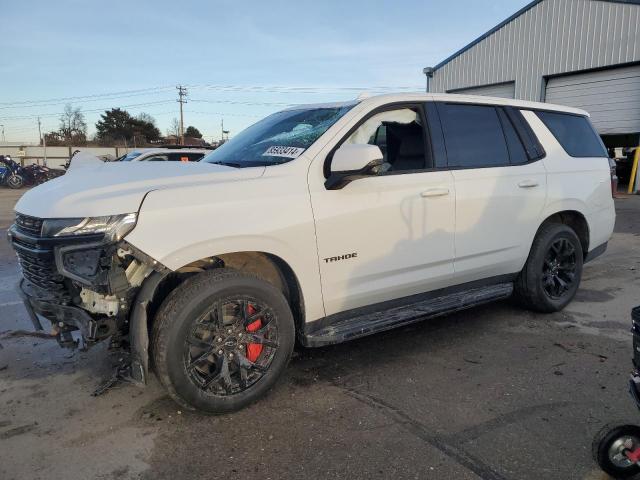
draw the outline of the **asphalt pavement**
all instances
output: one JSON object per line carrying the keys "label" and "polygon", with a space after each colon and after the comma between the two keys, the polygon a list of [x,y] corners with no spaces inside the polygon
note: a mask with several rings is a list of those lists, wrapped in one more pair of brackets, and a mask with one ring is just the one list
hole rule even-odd
{"label": "asphalt pavement", "polygon": [[[604,424],[614,421],[640,422],[640,416],[626,390],[631,365],[630,309],[640,303],[640,196],[616,199],[617,224],[607,253],[585,267],[582,286],[574,302],[562,312],[546,315],[524,311],[507,300],[336,346],[297,351],[283,379],[265,399],[238,413],[213,418],[183,411],[167,397],[154,377],[146,388],[123,384],[96,398],[90,394],[112,371],[103,344],[86,352],[63,350],[52,340],[31,335],[31,324],[14,289],[18,276],[16,258],[6,241],[0,241],[0,478],[8,480],[47,479],[325,479],[440,479],[531,480],[607,479],[591,461],[591,438]],[[12,221],[12,208],[21,193],[0,188],[0,235]]]}

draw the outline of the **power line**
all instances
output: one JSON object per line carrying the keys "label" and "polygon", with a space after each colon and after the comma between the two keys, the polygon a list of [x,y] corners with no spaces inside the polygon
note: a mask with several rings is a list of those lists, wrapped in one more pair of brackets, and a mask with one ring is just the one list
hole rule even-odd
{"label": "power line", "polygon": [[[163,101],[150,102],[135,104],[115,106],[108,107],[104,108],[100,108],[88,110],[79,110],[83,113],[92,113],[101,112],[109,110],[113,108],[132,108],[164,104],[172,103],[172,100],[161,100]],[[59,113],[43,114],[37,114],[18,116],[4,116],[0,117],[4,120],[11,120],[32,119],[40,117],[54,117],[62,115],[63,112],[57,112]]]}
{"label": "power line", "polygon": [[161,91],[173,88],[168,86],[162,87],[153,87],[144,89],[132,90],[128,90],[116,92],[78,96],[62,97],[37,100],[26,100],[10,102],[0,102],[1,106],[10,105],[18,105],[35,104],[51,102],[64,102],[76,100],[81,100],[93,98],[97,98],[112,97],[120,95],[124,97],[129,96],[133,96],[156,91]]}
{"label": "power line", "polygon": [[258,106],[282,106],[286,107],[298,105],[300,104],[296,104],[281,102],[255,102],[247,101],[225,100],[217,100],[195,99],[191,99],[192,102],[210,103],[219,104],[239,105]]}
{"label": "power line", "polygon": [[[184,88],[227,91],[283,93],[323,93],[361,91],[386,92],[395,91],[422,91],[422,86],[389,86],[385,85],[371,86],[326,86],[320,85],[294,86],[272,85],[201,84],[185,85]],[[122,98],[169,90],[173,86],[158,86],[142,89],[128,90],[84,95],[31,100],[22,100],[10,102],[0,102],[0,107],[11,106],[19,106],[36,105],[56,102],[87,101],[94,99],[111,97]]]}
{"label": "power line", "polygon": [[[124,98],[128,98],[142,96],[148,96],[157,94],[159,92],[153,91],[155,92],[149,92],[137,93],[125,95],[121,95],[110,97],[100,97],[83,99],[78,101],[83,103],[92,102],[97,102],[107,100],[115,100]],[[43,103],[39,103],[19,105],[13,105],[9,106],[0,104],[0,110],[13,109],[33,108],[53,106],[66,104],[71,102],[65,101],[57,101],[59,102]]]}

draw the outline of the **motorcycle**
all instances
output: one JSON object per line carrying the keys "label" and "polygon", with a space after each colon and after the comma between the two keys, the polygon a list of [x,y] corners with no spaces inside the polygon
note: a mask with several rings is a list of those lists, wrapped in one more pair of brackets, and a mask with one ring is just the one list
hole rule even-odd
{"label": "motorcycle", "polygon": [[42,165],[34,164],[23,167],[16,162],[12,160],[10,156],[0,157],[0,185],[5,185],[13,189],[18,189],[24,186],[30,186],[39,185],[47,181],[65,174],[64,170],[50,168]]}
{"label": "motorcycle", "polygon": [[22,175],[25,181],[25,185],[39,185],[53,178],[53,174],[48,167],[35,164],[33,164],[22,168]]}
{"label": "motorcycle", "polygon": [[25,183],[25,179],[22,172],[23,168],[16,162],[12,160],[10,156],[0,156],[0,166],[4,168],[0,172],[0,184],[5,185],[13,189],[18,189],[23,187]]}

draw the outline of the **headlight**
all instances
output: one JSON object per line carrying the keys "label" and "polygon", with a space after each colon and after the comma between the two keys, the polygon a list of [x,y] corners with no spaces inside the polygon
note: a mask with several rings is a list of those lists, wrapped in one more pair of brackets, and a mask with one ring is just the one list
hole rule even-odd
{"label": "headlight", "polygon": [[107,241],[119,241],[134,228],[137,218],[137,213],[132,213],[128,214],[97,217],[58,219],[50,219],[44,220],[42,230],[42,235],[46,237],[56,237],[82,235],[103,233]]}

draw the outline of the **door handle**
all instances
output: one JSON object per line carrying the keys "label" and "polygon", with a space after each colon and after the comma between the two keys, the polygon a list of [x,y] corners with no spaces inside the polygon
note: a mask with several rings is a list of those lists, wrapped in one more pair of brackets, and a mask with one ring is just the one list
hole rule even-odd
{"label": "door handle", "polygon": [[432,188],[421,192],[421,196],[424,197],[431,197],[444,196],[449,194],[449,188],[445,187],[440,187],[442,188]]}
{"label": "door handle", "polygon": [[540,184],[536,181],[534,180],[524,180],[520,182],[519,181],[518,186],[521,188],[529,188],[536,187]]}

